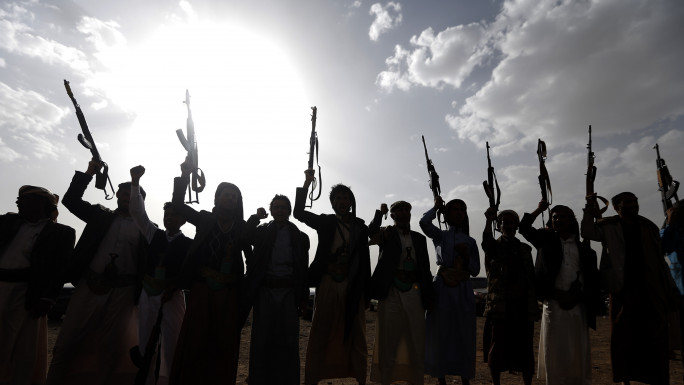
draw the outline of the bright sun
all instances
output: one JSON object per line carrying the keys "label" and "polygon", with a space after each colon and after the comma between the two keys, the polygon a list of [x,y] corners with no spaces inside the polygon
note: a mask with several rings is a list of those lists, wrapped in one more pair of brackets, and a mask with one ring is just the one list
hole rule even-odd
{"label": "bright sun", "polygon": [[[207,187],[202,208],[211,208],[214,188],[222,181],[234,181],[244,192],[246,209],[265,205],[276,192],[292,196],[306,163],[310,125],[310,106],[316,104],[306,97],[306,90],[298,71],[289,58],[287,50],[273,41],[236,26],[195,21],[191,23],[175,23],[161,27],[141,43],[130,48],[126,57],[118,59],[118,68],[106,86],[107,94],[136,116],[128,138],[125,157],[139,160],[143,153],[147,169],[156,168],[155,174],[165,179],[157,181],[150,174],[148,181],[170,188],[169,174],[176,174],[184,153],[174,131],[179,128],[185,129],[186,109],[183,103],[186,88],[190,91],[192,109],[200,153],[200,166],[207,175]],[[168,199],[170,192],[162,197]]]}

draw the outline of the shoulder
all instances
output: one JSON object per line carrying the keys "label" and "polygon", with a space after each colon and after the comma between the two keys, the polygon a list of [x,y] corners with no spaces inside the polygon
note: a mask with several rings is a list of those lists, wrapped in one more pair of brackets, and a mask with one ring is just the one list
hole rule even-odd
{"label": "shoulder", "polygon": [[618,224],[620,219],[618,215],[614,215],[616,216],[612,216],[598,219],[597,221],[597,225],[602,226],[614,226]]}
{"label": "shoulder", "polygon": [[532,247],[531,246],[527,244],[522,242],[516,238],[515,240],[516,240],[520,248],[524,250],[528,250],[531,251],[532,249]]}
{"label": "shoulder", "polygon": [[426,237],[421,233],[416,231],[411,230],[411,234],[412,238],[420,240],[424,242],[426,241]]}
{"label": "shoulder", "polygon": [[270,224],[273,222],[271,221],[270,221],[266,223],[262,223],[256,226],[257,230],[258,231],[264,231],[268,229]]}
{"label": "shoulder", "polygon": [[9,212],[3,215],[0,215],[0,222],[3,223],[10,223],[15,222],[21,220],[21,218],[19,214],[11,212]]}
{"label": "shoulder", "polygon": [[75,230],[71,227],[63,224],[57,223],[52,223],[53,228],[54,227],[56,231],[67,234],[74,234],[75,236]]}
{"label": "shoulder", "polygon": [[658,226],[650,220],[644,217],[640,216],[639,217],[639,221],[641,225],[645,227],[650,231],[660,231]]}
{"label": "shoulder", "polygon": [[98,211],[104,215],[111,215],[112,217],[116,215],[115,211],[108,208],[100,204],[94,204],[93,207]]}

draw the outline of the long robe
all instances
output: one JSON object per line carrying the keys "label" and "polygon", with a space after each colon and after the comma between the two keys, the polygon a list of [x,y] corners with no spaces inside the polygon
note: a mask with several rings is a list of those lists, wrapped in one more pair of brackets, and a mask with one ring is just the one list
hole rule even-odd
{"label": "long robe", "polygon": [[305,384],[313,384],[324,379],[353,377],[360,383],[365,383],[367,366],[367,351],[365,329],[365,316],[364,305],[362,301],[358,302],[356,315],[352,321],[350,334],[345,339],[345,307],[349,281],[336,282],[327,274],[322,277],[319,285],[316,290],[314,311],[307,348],[305,368]]}
{"label": "long robe", "polygon": [[262,287],[259,291],[253,305],[252,328],[250,348],[249,371],[250,384],[285,384],[298,385],[300,381],[299,332],[299,320],[294,288],[272,288]]}
{"label": "long robe", "polygon": [[93,177],[77,171],[61,202],[75,215],[87,224],[75,248],[67,275],[75,287],[53,350],[53,355],[48,374],[47,383],[52,385],[77,384],[99,385],[133,382],[137,370],[130,357],[130,349],[138,344],[138,310],[136,304],[139,294],[139,284],[146,253],[146,242],[131,218],[98,205],[90,204],[82,199],[85,189]]}
{"label": "long robe", "polygon": [[206,385],[235,383],[240,342],[240,329],[236,310],[238,309],[238,290],[235,286],[216,290],[212,289],[205,282],[196,282],[191,288],[189,299],[172,366],[169,384],[202,384]]}
{"label": "long robe", "polygon": [[0,383],[23,384],[43,384],[46,376],[47,354],[47,329],[46,316],[35,318],[31,317],[25,308],[25,298],[27,283],[23,282],[6,282],[0,281],[0,347]]}
{"label": "long robe", "polygon": [[71,298],[55,345],[47,383],[57,385],[70,384],[79,385],[133,383],[137,370],[129,357],[129,349],[138,344],[138,312],[133,300],[136,290],[134,286],[114,288],[107,294],[100,295],[92,293],[85,282],[81,282],[75,289]]}
{"label": "long robe", "polygon": [[617,216],[604,218],[595,222],[586,214],[582,221],[582,236],[597,241],[601,241],[605,249],[605,253],[602,257],[600,267],[603,283],[610,293],[611,339],[611,359],[614,382],[635,381],[650,383],[669,383],[668,333],[667,316],[675,309],[676,297],[676,287],[665,261],[660,240],[658,227],[648,219],[638,216],[632,225]]}
{"label": "long robe", "polygon": [[255,216],[251,216],[247,223],[246,238],[254,246],[253,257],[247,261],[247,271],[243,285],[244,294],[242,299],[244,303],[241,312],[246,317],[250,307],[253,307],[249,366],[249,376],[250,384],[254,385],[278,383],[295,385],[300,383],[299,317],[298,306],[302,301],[308,299],[309,291],[306,280],[306,271],[308,267],[309,238],[291,222],[281,223],[271,222],[254,228],[259,219]]}
{"label": "long robe", "polygon": [[[426,315],[425,355],[425,372],[433,377],[442,378],[448,375],[455,375],[470,379],[475,377],[476,335],[477,326],[476,319],[475,300],[472,283],[468,278],[455,286],[449,286],[441,274],[437,274],[434,281],[436,300],[434,309]],[[470,276],[478,276],[480,269],[479,249],[473,238],[451,226],[448,230],[441,230],[432,224],[432,220],[437,216],[434,207],[424,214],[419,223],[424,233],[432,239],[437,251],[437,264],[446,267],[453,267],[459,258],[465,266],[460,267]],[[466,247],[467,255],[458,255],[457,247]]]}
{"label": "long robe", "polygon": [[349,224],[343,222],[335,215],[315,214],[304,210],[307,191],[298,187],[293,213],[294,217],[317,231],[318,237],[318,245],[314,260],[309,267],[307,275],[310,286],[316,286],[316,293],[313,318],[307,348],[305,370],[305,384],[315,383],[322,379],[354,377],[360,383],[366,383],[367,359],[367,351],[365,326],[365,303],[369,301],[370,259],[368,244],[368,230],[362,219],[353,216]]}
{"label": "long robe", "polygon": [[396,226],[380,227],[383,213],[377,209],[373,219],[369,224],[370,245],[379,245],[380,252],[377,264],[371,278],[371,297],[378,300],[378,320],[371,369],[371,380],[384,384],[405,381],[411,384],[424,384],[425,336],[425,308],[431,307],[434,297],[426,238],[418,232],[400,230]]}
{"label": "long robe", "polygon": [[[548,385],[559,384],[587,385],[591,383],[591,354],[585,304],[580,302],[571,309],[562,309],[558,301],[554,299],[548,299],[544,301],[540,331],[538,370],[538,378],[545,379]],[[577,277],[584,278],[577,272],[581,271],[580,252],[573,236],[566,240],[561,240],[563,254],[559,272],[557,274],[554,287],[558,290],[568,291]]]}
{"label": "long robe", "polygon": [[487,301],[484,314],[486,318],[483,340],[483,349],[484,361],[488,363],[492,372],[516,371],[531,375],[534,371],[534,351],[533,347],[534,321],[538,319],[539,311],[534,288],[535,275],[530,246],[524,244],[514,237],[510,238],[502,236],[496,241],[491,231],[484,230],[482,248],[485,253],[485,264],[488,281]]}
{"label": "long robe", "polygon": [[414,385],[420,385],[424,384],[425,332],[424,311],[422,306],[420,289],[418,284],[414,284],[408,291],[402,292],[395,287],[390,288],[388,296],[378,303],[378,319],[376,330],[375,346],[372,360],[370,380],[384,384],[390,384],[396,381],[405,381]]}
{"label": "long robe", "polygon": [[55,300],[63,285],[61,271],[73,249],[76,233],[70,227],[52,222],[46,218],[31,224],[17,214],[10,213],[0,216],[0,384],[9,383],[22,385],[27,384],[44,384],[47,372],[47,316],[33,318],[29,311],[43,299]]}

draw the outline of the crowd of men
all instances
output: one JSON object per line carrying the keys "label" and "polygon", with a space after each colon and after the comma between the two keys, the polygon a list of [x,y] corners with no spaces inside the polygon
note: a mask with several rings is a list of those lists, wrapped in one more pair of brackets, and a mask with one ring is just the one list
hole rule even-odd
{"label": "crowd of men", "polygon": [[[332,378],[354,378],[358,382],[423,384],[426,373],[445,385],[447,376],[457,376],[464,385],[476,376],[476,310],[471,278],[481,273],[479,247],[471,236],[466,202],[456,199],[445,203],[439,196],[418,223],[425,236],[410,228],[411,204],[405,201],[381,205],[368,225],[356,215],[356,198],[348,185],[333,185],[329,197],[334,214],[316,214],[306,210],[307,192],[314,178],[314,170],[306,170],[304,185],[296,190],[294,208],[286,195],[275,195],[270,204],[271,222],[258,224],[269,215],[263,207],[245,221],[240,188],[224,181],[216,188],[212,212],[198,211],[183,202],[192,170],[187,162],[181,165],[181,176],[174,179],[173,200],[164,205],[163,230],[147,217],[141,180],[146,170],[141,165],[131,169],[131,181],[118,186],[116,210],[82,200],[84,192],[102,165],[93,159],[85,172],[76,172],[61,203],[87,225],[77,243],[74,230],[57,222],[58,197],[43,187],[21,186],[17,200],[18,213],[0,215],[0,384],[223,384],[236,382],[241,329],[252,311],[248,384],[300,384],[299,315],[309,296],[309,287],[315,287],[314,311],[306,351],[304,383],[308,385]],[[681,325],[667,324],[681,307],[684,290],[679,256],[684,252],[684,226],[678,203],[670,211],[662,229],[640,215],[637,196],[625,191],[611,200],[618,215],[602,218],[593,197],[588,197],[581,224],[568,206],[554,205],[545,228],[533,228],[534,220],[550,206],[545,200],[521,218],[515,211],[488,209],[481,245],[488,282],[483,351],[494,385],[499,385],[501,372],[519,372],[525,384],[531,384],[535,371],[533,340],[535,321],[541,321],[536,374],[548,384],[591,384],[590,329],[595,327],[603,289],[610,294],[612,380],[625,383],[669,384],[670,333]],[[74,291],[47,367],[47,315],[65,281],[74,284]],[[365,311],[372,299],[378,300],[378,319],[369,377]],[[309,265],[309,237],[290,221],[290,215],[317,232],[318,246]],[[438,270],[431,273],[426,235],[433,242]],[[378,263],[372,274],[369,247],[379,246]],[[196,227],[194,240],[185,236],[180,229],[187,221]],[[602,242],[600,266],[588,240]],[[531,247],[515,237],[518,231],[536,250],[536,262]],[[382,226],[383,217],[389,213],[394,225]]]}

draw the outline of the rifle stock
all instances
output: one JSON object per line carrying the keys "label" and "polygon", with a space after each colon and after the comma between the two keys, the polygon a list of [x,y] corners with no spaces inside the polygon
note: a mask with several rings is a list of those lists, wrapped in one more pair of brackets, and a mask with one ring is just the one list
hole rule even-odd
{"label": "rifle stock", "polygon": [[[78,134],[77,139],[84,147],[90,151],[93,159],[102,164],[103,170],[96,173],[95,178],[95,188],[103,190],[106,200],[110,200],[114,197],[115,193],[113,186],[108,174],[108,167],[107,163],[103,161],[97,148],[81,108],[76,100],[70,87],[69,81],[64,78],[64,84],[66,91],[74,106],[77,117],[82,133]],[[113,195],[109,195],[107,191],[107,184],[108,182]]]}

